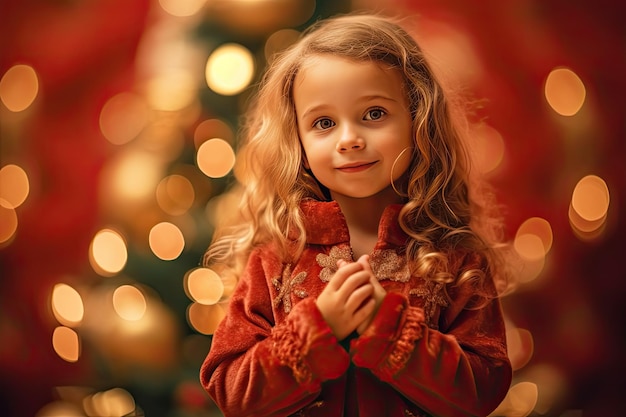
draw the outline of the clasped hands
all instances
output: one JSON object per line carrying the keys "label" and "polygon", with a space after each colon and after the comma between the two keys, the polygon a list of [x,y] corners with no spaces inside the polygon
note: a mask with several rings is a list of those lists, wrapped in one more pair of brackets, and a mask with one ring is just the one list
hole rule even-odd
{"label": "clasped hands", "polygon": [[372,271],[368,255],[363,255],[355,262],[349,262],[342,260],[337,262],[338,269],[316,300],[317,306],[325,320],[338,340],[341,341],[355,330],[361,335],[372,321],[386,293]]}

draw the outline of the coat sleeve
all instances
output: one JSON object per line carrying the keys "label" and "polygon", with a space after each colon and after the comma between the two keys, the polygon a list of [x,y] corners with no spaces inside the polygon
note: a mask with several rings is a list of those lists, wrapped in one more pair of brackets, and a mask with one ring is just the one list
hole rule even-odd
{"label": "coat sleeve", "polygon": [[420,408],[433,415],[453,417],[486,416],[498,406],[508,391],[512,376],[512,370],[507,354],[505,329],[499,299],[492,298],[477,306],[476,299],[469,286],[457,293],[442,322],[441,331],[432,329],[427,326],[422,308],[410,306],[407,297],[398,293],[388,293],[372,323],[360,337],[352,341],[350,354],[355,365],[369,369],[382,381],[386,382]]}
{"label": "coat sleeve", "polygon": [[315,400],[320,391],[322,381],[336,378],[343,374],[350,364],[350,358],[331,332],[312,298],[305,299],[295,305],[285,320],[275,325],[271,294],[268,286],[268,261],[261,250],[257,250],[251,255],[245,270],[231,298],[226,316],[215,331],[210,350],[201,368],[200,375],[201,383],[226,417],[289,415]]}

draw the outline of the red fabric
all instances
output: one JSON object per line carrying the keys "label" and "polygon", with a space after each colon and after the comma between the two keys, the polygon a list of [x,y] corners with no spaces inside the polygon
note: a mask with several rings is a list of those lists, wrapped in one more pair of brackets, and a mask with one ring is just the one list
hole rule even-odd
{"label": "red fabric", "polygon": [[[389,206],[380,221],[379,240],[371,255],[372,268],[388,293],[370,327],[361,335],[351,340],[348,353],[332,334],[316,306],[315,300],[336,268],[336,259],[350,257],[349,236],[344,217],[335,202],[306,202],[302,207],[310,239],[304,253],[294,265],[281,263],[270,245],[255,249],[229,304],[228,313],[214,335],[211,349],[201,369],[202,384],[226,416],[283,416],[292,415],[317,416],[476,416],[489,414],[503,399],[509,387],[512,373],[506,350],[505,329],[498,299],[469,310],[476,302],[472,287],[449,288],[450,302],[443,298],[443,287],[408,274],[402,251],[406,236],[396,225],[400,206]],[[481,267],[475,256],[460,255],[452,261],[461,269]]]}

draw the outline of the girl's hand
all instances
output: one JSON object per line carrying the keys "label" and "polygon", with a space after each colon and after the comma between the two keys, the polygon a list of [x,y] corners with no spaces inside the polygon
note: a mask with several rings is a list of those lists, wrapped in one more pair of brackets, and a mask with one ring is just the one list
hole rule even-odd
{"label": "girl's hand", "polygon": [[359,334],[363,333],[371,323],[377,312],[386,294],[386,292],[372,271],[368,255],[362,255],[356,262],[362,265],[365,271],[369,272],[372,286],[373,286],[374,290],[372,297],[375,302],[375,306],[372,312],[358,325],[356,329]]}
{"label": "girl's hand", "polygon": [[362,262],[349,263],[339,261],[338,269],[322,292],[321,292],[316,301],[317,306],[336,338],[341,341],[351,333],[368,318],[372,316],[377,303],[373,296],[375,289],[372,280],[371,268],[366,269]]}

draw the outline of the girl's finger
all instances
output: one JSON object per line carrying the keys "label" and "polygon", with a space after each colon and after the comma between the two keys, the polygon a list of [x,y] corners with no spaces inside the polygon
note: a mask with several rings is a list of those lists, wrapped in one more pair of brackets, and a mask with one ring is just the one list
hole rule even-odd
{"label": "girl's finger", "polygon": [[373,286],[368,284],[369,285],[363,285],[359,287],[350,294],[346,302],[345,307],[346,311],[353,315],[364,306],[369,299],[373,300],[372,296],[374,291]]}

